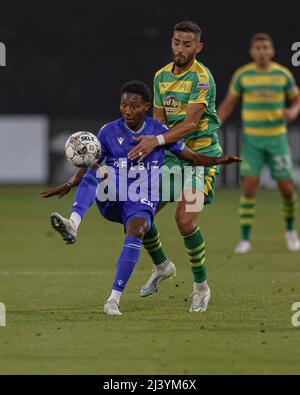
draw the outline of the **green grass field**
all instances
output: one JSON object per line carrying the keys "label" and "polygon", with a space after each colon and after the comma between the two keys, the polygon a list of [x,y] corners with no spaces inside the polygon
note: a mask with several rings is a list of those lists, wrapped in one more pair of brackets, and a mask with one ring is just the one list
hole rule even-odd
{"label": "green grass field", "polygon": [[206,237],[208,274],[213,297],[205,314],[192,314],[188,312],[192,278],[183,247],[174,219],[174,206],[170,206],[157,216],[163,243],[177,267],[177,277],[162,284],[159,293],[144,299],[137,293],[152,269],[149,260],[144,251],[123,297],[121,307],[123,317],[106,317],[102,312],[103,304],[110,292],[116,262],[123,239],[122,227],[105,221],[93,206],[82,225],[77,245],[67,247],[49,227],[49,214],[54,210],[68,215],[73,195],[62,199],[42,200],[38,194],[40,188],[0,187],[1,212],[0,250],[0,302],[5,303],[7,311],[7,327],[0,327],[0,373],[5,374],[207,374],[217,373],[226,374],[300,373],[300,327],[296,328],[291,325],[292,303],[300,301],[300,254],[287,252],[283,236],[283,222],[280,206],[280,199],[276,192],[260,192],[257,199],[257,215],[253,235],[254,252],[246,256],[235,256],[232,251],[239,237],[237,210],[239,191],[217,191],[215,202],[202,213],[200,225]]}

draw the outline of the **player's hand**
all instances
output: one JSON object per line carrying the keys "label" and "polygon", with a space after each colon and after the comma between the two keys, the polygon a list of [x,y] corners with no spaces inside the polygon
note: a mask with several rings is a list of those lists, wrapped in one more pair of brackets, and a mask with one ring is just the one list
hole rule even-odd
{"label": "player's hand", "polygon": [[140,142],[140,143],[129,152],[128,157],[131,160],[138,158],[138,161],[141,161],[155,149],[159,144],[158,140],[157,140],[156,136],[141,136],[137,137],[134,137],[135,140]]}
{"label": "player's hand", "polygon": [[218,164],[224,165],[228,165],[234,163],[243,161],[241,160],[243,159],[237,156],[224,155],[226,156],[219,157],[218,160]]}
{"label": "player's hand", "polygon": [[69,183],[66,183],[62,185],[49,190],[40,192],[41,198],[48,198],[57,195],[59,195],[59,198],[61,198],[68,193],[71,189],[71,187]]}
{"label": "player's hand", "polygon": [[299,113],[298,109],[293,107],[290,107],[285,109],[283,115],[283,119],[288,122],[293,122],[298,117]]}

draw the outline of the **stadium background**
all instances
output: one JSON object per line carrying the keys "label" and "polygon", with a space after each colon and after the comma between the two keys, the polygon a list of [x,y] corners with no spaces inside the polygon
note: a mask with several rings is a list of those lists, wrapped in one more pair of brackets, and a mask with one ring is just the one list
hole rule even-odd
{"label": "stadium background", "polygon": [[[92,206],[81,226],[79,241],[73,246],[66,246],[49,227],[49,214],[55,210],[68,215],[75,191],[62,199],[40,200],[39,191],[48,187],[48,183],[61,182],[75,170],[63,158],[63,143],[72,131],[83,130],[96,131],[106,121],[119,116],[119,93],[121,84],[131,79],[141,79],[151,85],[154,71],[171,60],[170,41],[173,24],[183,19],[194,19],[202,28],[205,48],[200,58],[213,72],[218,86],[218,103],[224,97],[232,72],[248,60],[248,42],[251,35],[260,30],[273,35],[277,50],[277,60],[291,69],[300,84],[299,68],[291,66],[292,44],[300,41],[299,14],[296,3],[278,5],[272,1],[236,3],[224,2],[202,2],[198,0],[178,3],[173,1],[83,2],[68,1],[54,2],[0,2],[0,41],[6,45],[7,66],[0,68],[0,255],[0,301],[6,305],[6,327],[0,327],[0,374],[56,373],[115,374],[196,374],[204,373],[283,374],[300,374],[299,329],[291,325],[292,304],[300,301],[299,276],[299,254],[287,251],[283,234],[283,219],[279,194],[271,190],[260,191],[257,198],[257,215],[253,231],[253,253],[242,257],[232,253],[239,236],[238,205],[240,190],[236,188],[238,181],[237,168],[232,166],[219,177],[219,183],[229,188],[219,188],[213,205],[202,212],[199,224],[206,238],[208,274],[213,297],[206,315],[188,314],[191,276],[181,239],[174,220],[175,205],[168,206],[156,218],[167,253],[176,262],[177,278],[161,286],[159,293],[150,298],[140,299],[137,293],[151,272],[151,264],[144,250],[123,297],[121,319],[111,320],[102,313],[103,304],[109,292],[123,236],[121,228],[103,219]],[[220,136],[226,151],[235,153],[241,136],[238,108]],[[295,166],[300,165],[300,119],[289,130]],[[264,185],[273,186],[265,174]]]}
{"label": "stadium background", "polygon": [[[144,3],[139,1],[117,2],[112,6],[94,3],[66,2],[59,3],[19,2],[17,8],[14,1],[1,5],[0,40],[6,45],[7,67],[0,67],[0,135],[11,144],[19,145],[20,135],[26,147],[18,161],[18,169],[14,169],[16,164],[6,167],[10,159],[7,151],[0,157],[0,183],[29,182],[61,182],[74,171],[63,158],[62,144],[70,133],[79,130],[88,130],[96,132],[103,123],[119,116],[119,91],[122,84],[131,79],[142,79],[151,86],[154,72],[171,60],[170,41],[173,24],[185,18],[195,20],[202,28],[205,47],[199,59],[212,70],[217,83],[218,103],[224,96],[233,71],[248,61],[248,42],[252,34],[258,31],[268,32],[274,39],[277,51],[276,60],[290,68],[300,84],[299,69],[292,66],[291,61],[292,54],[291,47],[294,42],[299,40],[299,26],[295,5],[289,8],[283,16],[280,9],[271,6],[271,2],[264,2],[256,7],[254,1],[239,5],[227,3],[204,3],[197,1],[190,1],[187,7],[180,7],[171,1]],[[226,151],[233,153],[238,151],[241,133],[238,108],[234,115],[220,133],[220,138]],[[290,135],[296,172],[296,182],[300,185],[300,138],[299,121],[290,127]],[[237,165],[225,169],[217,182],[232,187],[238,183]],[[30,132],[32,116],[38,115],[35,132]],[[274,186],[266,172],[263,177],[263,185]],[[26,123],[19,115],[32,115]],[[9,134],[7,122],[16,120],[9,125]],[[36,129],[41,129],[40,136]]]}

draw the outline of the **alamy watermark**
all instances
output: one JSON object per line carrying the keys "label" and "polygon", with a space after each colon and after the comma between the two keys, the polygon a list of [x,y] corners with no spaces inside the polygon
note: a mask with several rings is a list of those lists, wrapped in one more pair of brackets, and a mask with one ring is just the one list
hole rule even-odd
{"label": "alamy watermark", "polygon": [[294,327],[300,327],[300,302],[296,302],[292,305],[291,310],[294,311],[296,312],[292,315],[291,322]]}
{"label": "alamy watermark", "polygon": [[6,309],[5,304],[0,302],[0,326],[6,326]]}
{"label": "alamy watermark", "polygon": [[[180,201],[184,199],[187,203],[186,207],[186,211],[191,212],[198,212],[203,197],[204,187],[204,167],[200,166],[174,166],[170,167],[166,166],[159,166],[157,161],[145,164],[141,161],[138,165],[128,164],[128,158],[118,158],[113,161],[112,166],[107,165],[99,169],[96,176],[98,180],[97,198],[99,202],[103,202],[107,201],[114,202],[126,202],[124,201],[139,202],[151,206],[155,212],[156,207],[159,202]],[[102,180],[104,172],[107,174],[107,178]]]}
{"label": "alamy watermark", "polygon": [[291,50],[296,53],[292,54],[291,62],[294,67],[299,67],[300,65],[300,42],[294,42],[292,45]]}
{"label": "alamy watermark", "polygon": [[4,67],[5,65],[6,67],[6,47],[4,43],[0,42],[0,66]]}

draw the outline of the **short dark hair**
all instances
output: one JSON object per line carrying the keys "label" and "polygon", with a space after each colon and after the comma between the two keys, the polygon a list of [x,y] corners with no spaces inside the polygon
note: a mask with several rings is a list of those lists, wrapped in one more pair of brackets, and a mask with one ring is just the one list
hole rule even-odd
{"label": "short dark hair", "polygon": [[260,32],[253,35],[250,40],[250,46],[251,46],[257,41],[269,41],[274,47],[274,43],[273,40],[269,34]]}
{"label": "short dark hair", "polygon": [[174,32],[176,31],[189,32],[194,33],[197,39],[200,41],[202,32],[200,27],[195,23],[191,21],[187,20],[186,20],[179,23],[175,24],[174,28]]}
{"label": "short dark hair", "polygon": [[121,95],[124,93],[132,93],[140,95],[146,103],[150,103],[151,101],[151,91],[149,87],[142,81],[137,80],[133,80],[126,83],[122,86],[121,91]]}

